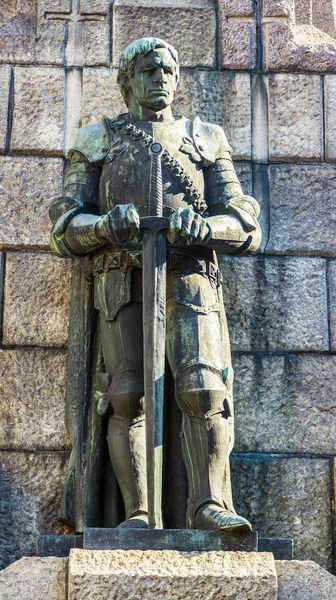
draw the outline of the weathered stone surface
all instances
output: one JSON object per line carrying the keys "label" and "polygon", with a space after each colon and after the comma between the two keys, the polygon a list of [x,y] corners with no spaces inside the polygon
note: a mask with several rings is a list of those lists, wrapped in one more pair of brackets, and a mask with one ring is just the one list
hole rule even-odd
{"label": "weathered stone surface", "polygon": [[82,124],[85,125],[95,123],[102,120],[104,114],[113,117],[128,110],[125,105],[117,83],[117,69],[99,68],[85,68],[83,72],[83,99]]}
{"label": "weathered stone surface", "polygon": [[330,600],[336,597],[336,577],[328,572],[312,561],[275,561],[276,569],[278,577],[278,600]]}
{"label": "weathered stone surface", "polygon": [[329,295],[330,325],[331,350],[336,352],[336,261],[331,261],[328,266],[329,268],[328,272],[329,276]]}
{"label": "weathered stone surface", "polygon": [[22,248],[42,246],[47,249],[51,222],[48,216],[48,209],[52,198],[62,194],[62,160],[57,158],[15,157],[0,157],[0,211],[2,216],[0,231],[0,247]]}
{"label": "weathered stone surface", "polygon": [[84,27],[83,44],[83,63],[86,65],[99,65],[108,66],[110,61],[110,30],[108,17],[106,14],[105,21],[100,22],[90,21],[86,22]]}
{"label": "weathered stone surface", "polygon": [[[0,15],[0,63],[43,64],[63,65],[64,61],[65,31],[64,21],[47,20],[44,15],[49,12],[65,12],[70,10],[70,0],[27,0],[23,3],[7,0],[6,7],[10,4],[11,10],[5,9],[4,14]],[[1,2],[1,9],[5,3]]]}
{"label": "weathered stone surface", "polygon": [[59,259],[50,254],[28,253],[16,253],[11,252],[7,253],[4,310],[3,341],[5,345],[63,346],[67,341],[67,335],[71,287],[72,267],[71,260]]}
{"label": "weathered stone surface", "polygon": [[[162,39],[173,45],[179,52],[179,59],[182,67],[189,67],[202,66],[211,67],[215,66],[216,27],[215,6],[213,0],[170,0],[166,2],[159,0],[154,0],[149,3],[145,0],[115,0],[113,8],[113,31],[118,33],[113,38],[113,65],[117,67],[120,53],[133,39],[154,36]],[[155,19],[152,17],[155,10]]]}
{"label": "weathered stone surface", "polygon": [[271,455],[237,455],[232,459],[232,482],[235,510],[250,520],[260,537],[271,537],[292,538],[294,542],[294,557],[301,560],[312,559],[323,567],[330,570],[332,563],[331,502],[330,497],[330,471],[328,459],[303,458],[294,458]]}
{"label": "weathered stone surface", "polygon": [[218,552],[184,553],[173,551],[94,551],[73,549],[70,554],[69,565],[69,600],[109,600],[118,588],[118,599],[136,598],[162,600],[167,598],[174,600],[182,598],[196,600],[207,598],[224,598],[228,600],[244,600],[248,597],[255,600],[277,600],[277,582],[273,556],[267,553]]}
{"label": "weathered stone surface", "polygon": [[[251,121],[250,76],[247,74],[211,72],[207,71],[182,71],[180,75],[180,81],[172,111],[190,118],[197,115],[203,120],[223,126],[228,139],[233,148],[234,158],[239,159],[248,159],[251,154]],[[83,90],[84,94],[82,118],[83,125],[100,121],[104,114],[114,116],[127,110],[122,98],[117,81],[117,69],[97,68],[85,68],[84,73]]]}
{"label": "weathered stone surface", "polygon": [[254,7],[251,0],[244,0],[238,3],[231,0],[219,0],[218,7],[219,42],[220,50],[220,63],[221,67],[231,69],[251,69],[255,66],[256,60],[257,45],[256,26],[256,20],[253,14]]}
{"label": "weathered stone surface", "polygon": [[62,154],[63,136],[64,90],[64,70],[50,67],[15,67],[15,99],[11,147],[12,151],[19,151],[25,153]]}
{"label": "weathered stone surface", "polygon": [[16,349],[14,350],[0,350],[0,359],[2,374],[0,381],[0,411],[2,415],[0,423],[0,448],[8,450],[62,450],[69,449],[69,442],[64,425],[65,398],[66,356],[64,351],[57,351],[38,349]]}
{"label": "weathered stone surface", "polygon": [[286,356],[234,356],[235,383],[234,388],[235,412],[235,451],[246,452],[336,454],[336,356],[303,355]]}
{"label": "weathered stone surface", "polygon": [[232,348],[234,350],[246,350],[325,351],[329,349],[327,314],[326,267],[324,259],[261,257],[230,258],[221,256],[220,265],[223,276],[224,301],[226,305]]}
{"label": "weathered stone surface", "polygon": [[329,15],[333,13],[332,1],[308,3],[303,0],[264,0],[264,17],[268,17],[263,22],[262,40],[263,44],[263,68],[271,70],[297,70],[318,72],[335,71],[336,67],[336,42],[326,31],[327,27],[329,34],[334,21]]}
{"label": "weathered stone surface", "polygon": [[248,195],[252,195],[252,169],[251,164],[242,162],[235,162],[234,165],[240,182],[244,193]]}
{"label": "weathered stone surface", "polygon": [[7,452],[1,451],[0,456],[0,569],[24,556],[31,556],[34,552],[35,539],[38,534],[66,533],[67,528],[58,522],[57,517],[67,465],[68,453],[41,453]]}
{"label": "weathered stone surface", "polygon": [[227,73],[203,71],[183,71],[173,107],[174,111],[187,117],[198,116],[204,121],[218,124],[222,126],[233,149],[233,156],[237,159],[248,159],[251,155],[251,109],[250,86],[250,76],[246,73]]}
{"label": "weathered stone surface", "polygon": [[47,557],[49,558],[24,557],[12,565],[8,567],[0,573],[0,600],[66,600],[67,564],[68,560],[64,558]]}
{"label": "weathered stone surface", "polygon": [[336,218],[334,207],[336,188],[336,166],[332,165],[271,165],[270,170],[270,237],[267,247],[267,252],[320,254],[326,256],[334,256],[336,251]]}
{"label": "weathered stone surface", "polygon": [[6,146],[7,128],[8,109],[9,99],[9,90],[10,86],[11,70],[9,66],[2,66],[0,69],[0,151],[3,152]]}
{"label": "weathered stone surface", "polygon": [[269,78],[269,96],[270,100],[269,111],[269,131],[270,159],[288,161],[294,158],[298,160],[321,160],[322,150],[321,82],[319,77],[314,75],[282,74],[271,74]]}
{"label": "weathered stone surface", "polygon": [[324,78],[325,84],[325,127],[326,149],[326,160],[336,162],[336,76],[332,75],[329,75]]}

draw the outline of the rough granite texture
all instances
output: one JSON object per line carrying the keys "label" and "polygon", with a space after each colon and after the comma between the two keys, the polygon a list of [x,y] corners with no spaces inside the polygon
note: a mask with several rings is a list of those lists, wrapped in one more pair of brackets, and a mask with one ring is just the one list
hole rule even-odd
{"label": "rough granite texture", "polygon": [[25,557],[8,567],[0,573],[0,600],[66,600],[67,574],[67,568],[68,560],[64,558],[48,557],[41,558],[33,557]]}
{"label": "rough granite texture", "polygon": [[67,336],[71,290],[72,260],[59,259],[48,253],[41,254],[33,252],[21,253],[7,252],[5,288],[3,336],[3,345],[64,346],[67,341]]}
{"label": "rough granite texture", "polygon": [[219,46],[220,54],[220,67],[227,69],[251,69],[255,66],[257,49],[256,21],[253,15],[253,3],[249,0],[243,0],[238,3],[233,0],[218,0],[218,7]]}
{"label": "rough granite texture", "polygon": [[277,581],[273,556],[268,553],[218,552],[190,553],[183,553],[175,551],[93,551],[72,549],[69,561],[69,600],[111,600],[115,598],[119,600],[127,599],[156,600],[179,600],[183,598],[191,598],[195,600],[201,600],[213,598],[229,600],[277,600]]}
{"label": "rough granite texture", "polygon": [[272,537],[289,538],[294,540],[294,557],[300,560],[312,559],[326,569],[332,569],[332,528],[331,523],[330,476],[329,459],[283,457],[275,455],[236,455],[232,458],[232,480],[234,504],[236,511],[250,521],[261,537]]}
{"label": "rough granite texture", "polygon": [[[198,66],[209,67],[215,67],[216,41],[216,29],[215,4],[213,0],[168,0],[164,2],[160,0],[155,0],[149,3],[145,0],[115,0],[113,7],[113,31],[119,33],[113,37],[113,65],[117,67],[120,53],[131,41],[143,37],[154,36],[163,39],[179,49],[179,59],[181,67],[194,67]],[[153,19],[153,10],[155,10],[155,19]],[[198,43],[194,44],[197,38]]]}
{"label": "rough granite texture", "polygon": [[336,357],[315,355],[255,356],[234,356],[233,365],[235,372],[234,397],[235,405],[235,450],[240,452],[336,454]]}
{"label": "rough granite texture", "polygon": [[326,160],[336,162],[336,75],[329,75],[325,77],[325,111],[326,131],[325,135],[326,139]]}
{"label": "rough granite texture", "polygon": [[9,103],[9,90],[10,86],[11,70],[9,66],[1,66],[0,69],[0,151],[3,152],[6,146],[7,132],[8,105]]}
{"label": "rough granite texture", "polygon": [[290,161],[292,159],[299,160],[311,160],[320,161],[322,154],[322,116],[321,93],[321,81],[318,76],[310,75],[284,74],[270,74],[269,79],[269,96],[270,100],[269,113],[269,132],[270,160]]}
{"label": "rough granite texture", "polygon": [[108,16],[106,14],[105,21],[100,22],[98,21],[87,21],[84,26],[83,43],[83,65],[99,65],[108,66],[110,61],[110,50],[109,46],[110,38],[110,29]]}
{"label": "rough granite texture", "polygon": [[311,561],[275,561],[275,564],[278,577],[278,583],[279,589],[278,596],[278,600],[334,600],[336,597],[336,577],[332,575],[315,563]]}
{"label": "rough granite texture", "polygon": [[248,159],[251,155],[251,112],[250,77],[249,73],[242,73],[195,71],[182,71],[179,87],[174,105],[174,111],[188,117],[193,117],[197,115],[204,121],[218,124],[222,126],[233,150],[233,156],[237,159]]}
{"label": "rough granite texture", "polygon": [[270,165],[270,237],[266,251],[286,254],[295,253],[318,254],[326,256],[336,256],[336,216],[334,208],[336,189],[336,165]]}
{"label": "rough granite texture", "polygon": [[0,28],[0,63],[64,65],[64,51],[66,34],[64,21],[48,20],[44,17],[46,12],[69,12],[71,0],[25,0],[25,2],[16,2],[9,0],[0,4],[1,13]]}
{"label": "rough granite texture", "polygon": [[28,157],[7,157],[0,157],[0,209],[2,217],[0,231],[0,248],[34,248],[41,246],[46,249],[49,247],[50,220],[48,214],[48,210],[52,198],[62,194],[62,160],[58,158]]}
{"label": "rough granite texture", "polygon": [[318,258],[247,257],[235,258],[220,256],[220,266],[223,277],[224,302],[226,306],[232,349],[242,351],[325,351],[329,350],[327,306],[326,271],[325,260]]}
{"label": "rough granite texture", "polygon": [[11,150],[15,152],[53,154],[61,155],[63,142],[64,90],[64,70],[50,67],[15,67],[15,101],[13,117],[13,126],[11,142]]}
{"label": "rough granite texture", "polygon": [[68,531],[67,527],[60,524],[57,518],[68,459],[68,452],[58,453],[33,453],[0,451],[0,570],[23,556],[30,556],[34,554],[36,537],[40,534],[64,533]]}
{"label": "rough granite texture", "polygon": [[64,351],[19,348],[12,350],[0,350],[0,359],[2,375],[0,379],[0,412],[2,416],[0,423],[0,448],[8,450],[62,450],[69,449],[69,442],[65,429],[64,419],[65,397],[66,358]]}
{"label": "rough granite texture", "polygon": [[330,315],[330,327],[331,347],[331,351],[336,352],[336,261],[330,261],[328,268],[329,282],[329,293]]}
{"label": "rough granite texture", "polygon": [[111,118],[121,113],[128,112],[125,105],[117,83],[117,69],[101,68],[85,68],[83,71],[83,98],[82,121],[83,126],[101,121],[105,114]]}

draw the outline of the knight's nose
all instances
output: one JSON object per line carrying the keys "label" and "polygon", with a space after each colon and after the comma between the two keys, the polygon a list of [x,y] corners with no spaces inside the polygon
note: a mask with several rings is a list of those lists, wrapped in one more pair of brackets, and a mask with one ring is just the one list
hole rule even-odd
{"label": "knight's nose", "polygon": [[166,81],[164,70],[161,68],[157,68],[155,74],[155,81],[160,82],[165,82],[165,79]]}

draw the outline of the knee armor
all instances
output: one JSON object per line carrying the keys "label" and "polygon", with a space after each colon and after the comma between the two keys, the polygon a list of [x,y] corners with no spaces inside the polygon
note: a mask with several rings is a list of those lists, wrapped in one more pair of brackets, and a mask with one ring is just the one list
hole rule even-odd
{"label": "knee armor", "polygon": [[211,419],[217,415],[226,417],[230,416],[229,404],[227,399],[228,391],[223,381],[223,372],[216,368],[206,364],[199,363],[184,367],[178,372],[175,383],[176,397],[178,403],[183,413],[191,417],[203,419]]}
{"label": "knee armor", "polygon": [[144,388],[143,373],[139,371],[130,370],[126,370],[113,376],[112,381],[107,392],[107,396],[112,406],[114,418],[124,421],[130,426],[136,422],[144,418],[145,413],[144,400]]}

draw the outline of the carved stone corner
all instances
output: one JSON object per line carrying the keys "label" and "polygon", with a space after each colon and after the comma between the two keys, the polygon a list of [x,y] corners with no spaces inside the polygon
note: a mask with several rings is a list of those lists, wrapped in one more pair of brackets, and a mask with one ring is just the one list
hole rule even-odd
{"label": "carved stone corner", "polygon": [[336,13],[334,9],[332,0],[276,0],[267,0],[264,9],[262,33],[263,49],[263,68],[267,70],[290,70],[324,72],[336,72]]}

